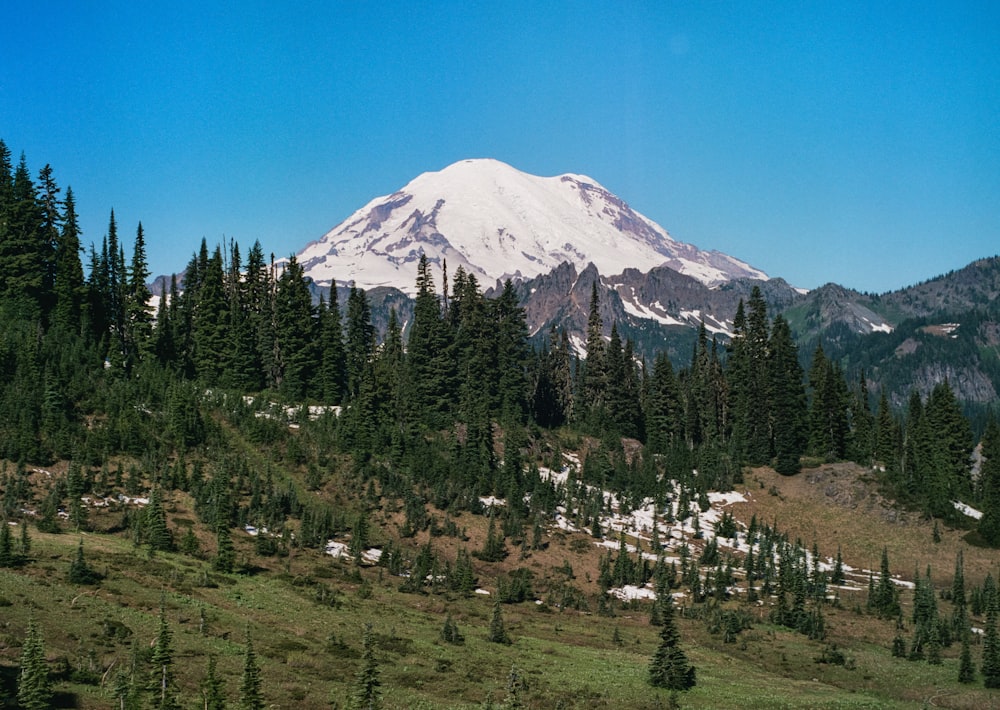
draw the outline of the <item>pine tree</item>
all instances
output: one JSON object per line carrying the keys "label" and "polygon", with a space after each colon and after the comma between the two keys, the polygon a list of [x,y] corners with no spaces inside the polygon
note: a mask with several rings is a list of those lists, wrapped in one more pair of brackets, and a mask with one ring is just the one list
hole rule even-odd
{"label": "pine tree", "polygon": [[215,655],[209,656],[205,679],[202,684],[203,706],[205,710],[226,710],[225,685],[224,680],[217,675],[217,659]]}
{"label": "pine tree", "polygon": [[997,591],[991,575],[988,575],[984,587],[989,583],[991,588],[986,601],[987,607],[983,638],[983,646],[981,664],[981,671],[986,688],[1000,688],[1000,638],[997,627],[998,607]]}
{"label": "pine tree", "polygon": [[[770,338],[766,302],[756,284],[752,290],[742,324],[744,328],[735,331],[732,346],[729,399],[733,425],[733,435],[748,462],[754,465],[768,464],[772,456],[772,419],[774,403],[771,394],[771,387],[777,370],[785,370],[791,367],[790,359],[794,352],[781,352],[777,361],[770,362]],[[787,449],[783,462],[783,468],[789,468],[795,447],[786,445],[796,437],[795,428],[785,421],[785,435],[792,435],[785,442]],[[790,389],[782,394],[785,406],[790,406],[787,416],[792,420],[798,419],[795,398]],[[795,349],[790,339],[779,336],[779,344]],[[739,322],[740,309],[738,305],[737,318],[734,322]],[[780,378],[787,375],[782,372]]]}
{"label": "pine tree", "polygon": [[407,411],[414,421],[433,428],[444,424],[456,398],[456,377],[452,333],[443,319],[440,300],[435,292],[429,262],[422,253],[418,264],[417,291],[407,349],[406,365],[407,375],[403,381]]}
{"label": "pine tree", "polygon": [[13,567],[16,561],[13,549],[13,542],[10,527],[4,520],[0,520],[0,568]]}
{"label": "pine tree", "polygon": [[506,630],[503,620],[499,598],[494,603],[491,618],[488,636],[490,642],[502,644],[511,644],[512,642]]}
{"label": "pine tree", "polygon": [[75,200],[72,190],[68,186],[63,204],[62,227],[55,251],[55,271],[53,289],[54,303],[52,319],[53,324],[72,332],[81,332],[81,305],[84,301],[85,295],[83,270],[80,258],[80,230],[75,208]]}
{"label": "pine tree", "polygon": [[262,694],[262,685],[261,672],[257,660],[250,635],[248,630],[244,659],[244,667],[239,690],[240,694],[238,706],[239,710],[262,710],[265,706]]}
{"label": "pine tree", "polygon": [[302,267],[292,254],[277,282],[275,289],[275,319],[280,378],[277,384],[285,396],[292,400],[300,400],[305,397],[312,383],[319,360],[319,351],[317,347],[317,326],[311,294],[306,283]]}
{"label": "pine tree", "polygon": [[152,295],[146,285],[150,275],[147,263],[144,233],[141,222],[138,225],[133,251],[133,255],[125,286],[125,326],[123,335],[126,352],[126,367],[129,371],[151,348],[152,324],[153,316],[148,305]]}
{"label": "pine tree", "polygon": [[589,417],[593,420],[599,420],[604,407],[608,387],[605,344],[603,338],[603,321],[600,314],[600,305],[597,278],[592,283],[586,335],[586,359],[582,366],[578,415]]}
{"label": "pine tree", "polygon": [[67,576],[67,581],[72,584],[90,585],[95,584],[100,580],[100,575],[88,565],[84,557],[82,538],[79,542],[76,555],[70,566]]}
{"label": "pine tree", "polygon": [[376,338],[375,329],[371,321],[371,312],[367,296],[365,291],[352,285],[347,302],[346,337],[341,333],[340,355],[337,354],[337,330],[340,326],[340,317],[334,313],[336,304],[333,287],[331,290],[330,312],[327,325],[328,332],[324,337],[324,347],[330,350],[324,352],[324,363],[330,357],[331,367],[338,363],[343,370],[340,375],[342,385],[350,396],[357,397],[361,391],[366,372],[373,358]]}
{"label": "pine tree", "polygon": [[982,439],[982,462],[979,479],[981,507],[983,514],[978,525],[978,531],[987,544],[1000,548],[1000,427],[992,415],[988,421]]}
{"label": "pine tree", "polygon": [[158,486],[153,488],[150,496],[149,503],[144,510],[144,525],[143,538],[149,545],[151,551],[171,551],[173,547],[173,539],[166,522],[166,513],[163,507],[161,490]]}
{"label": "pine tree", "polygon": [[525,707],[521,697],[526,687],[526,684],[522,672],[512,664],[510,671],[509,670],[505,699],[501,707],[505,709],[514,710],[518,710]]}
{"label": "pine tree", "polygon": [[649,681],[651,685],[677,691],[691,689],[696,683],[696,672],[679,645],[679,635],[676,625],[671,595],[667,595],[660,605],[661,613],[660,642],[649,667]]}
{"label": "pine tree", "polygon": [[378,710],[381,706],[379,670],[374,650],[374,639],[371,623],[365,625],[363,637],[362,664],[355,679],[355,685],[351,700],[351,707],[355,710]]}
{"label": "pine tree", "polygon": [[446,617],[441,633],[442,640],[449,644],[460,645],[464,644],[464,637],[460,632],[449,611]]}
{"label": "pine tree", "polygon": [[166,618],[165,608],[161,605],[159,617],[158,631],[150,659],[152,670],[150,686],[153,705],[157,710],[174,710],[180,707],[176,697],[176,683],[175,679],[172,640],[172,633]]}
{"label": "pine tree", "polygon": [[329,305],[321,299],[320,304],[318,323],[321,346],[321,360],[319,372],[319,379],[323,400],[330,404],[339,404],[343,401],[346,388],[346,357],[342,321],[337,299],[336,281],[331,281]]}
{"label": "pine tree", "polygon": [[820,344],[815,351],[808,375],[809,383],[812,389],[812,401],[809,413],[810,449],[813,454],[829,461],[840,460],[846,456],[850,431],[849,416],[849,392],[840,367],[838,363],[827,358]]}
{"label": "pine tree", "polygon": [[33,619],[29,619],[20,659],[20,671],[18,681],[17,699],[20,707],[26,710],[45,710],[51,706],[52,690],[48,667],[45,657],[44,644],[41,633]]}
{"label": "pine tree", "polygon": [[883,548],[879,579],[869,598],[869,605],[880,618],[894,618],[899,614],[900,610],[898,595],[890,573],[887,548]]}
{"label": "pine tree", "polygon": [[958,678],[959,683],[970,684],[975,682],[976,671],[972,659],[969,636],[969,632],[963,633],[959,665]]}
{"label": "pine tree", "polygon": [[217,525],[217,552],[216,557],[213,563],[213,568],[220,572],[231,573],[234,571],[236,558],[235,550],[229,528],[228,523],[221,520]]}
{"label": "pine tree", "polygon": [[37,190],[31,178],[23,152],[20,161],[14,172],[0,228],[0,272],[4,277],[0,283],[0,301],[9,304],[27,319],[41,321],[47,296],[46,291],[46,276],[49,272],[51,243],[43,229],[43,215]]}
{"label": "pine tree", "polygon": [[769,348],[770,387],[769,391],[772,401],[773,431],[773,447],[776,458],[774,470],[783,475],[792,475],[800,470],[800,457],[806,446],[807,409],[802,370],[798,358],[798,352],[787,321],[780,315],[774,318]]}
{"label": "pine tree", "polygon": [[[210,386],[219,384],[228,363],[230,342],[228,304],[226,296],[221,248],[217,246],[209,259],[199,266],[199,278],[196,288],[186,283],[191,293],[184,301],[193,306],[191,326],[192,332],[192,359],[198,378],[204,383]],[[203,241],[202,249],[203,255],[206,247]]]}

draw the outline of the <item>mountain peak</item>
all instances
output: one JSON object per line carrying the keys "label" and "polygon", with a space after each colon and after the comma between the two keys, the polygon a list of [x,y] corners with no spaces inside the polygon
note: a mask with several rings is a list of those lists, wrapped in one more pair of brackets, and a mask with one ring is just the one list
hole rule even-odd
{"label": "mountain peak", "polygon": [[421,253],[434,265],[447,263],[452,272],[460,266],[487,287],[506,278],[530,279],[567,262],[582,268],[592,261],[602,273],[619,273],[629,267],[644,271],[664,265],[713,286],[738,277],[767,278],[765,274],[736,259],[676,241],[661,227],[629,207],[624,201],[587,176],[575,174],[541,177],[524,173],[497,159],[484,158],[459,161],[436,172],[424,172],[395,193],[374,199],[297,255],[307,275],[322,284],[353,282],[360,287],[391,286],[412,292]]}

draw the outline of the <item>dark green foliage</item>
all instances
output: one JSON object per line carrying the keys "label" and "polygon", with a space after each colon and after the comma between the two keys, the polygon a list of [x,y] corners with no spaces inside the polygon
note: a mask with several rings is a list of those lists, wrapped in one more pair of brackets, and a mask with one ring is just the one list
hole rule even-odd
{"label": "dark green foliage", "polygon": [[25,710],[45,710],[50,707],[52,689],[48,666],[45,657],[44,642],[36,623],[31,619],[28,624],[21,651],[17,696],[18,704]]}
{"label": "dark green foliage", "polygon": [[376,710],[381,707],[380,676],[377,660],[375,656],[374,639],[371,624],[365,626],[362,642],[362,664],[355,678],[354,688],[351,698],[351,707],[355,710]]}
{"label": "dark green foliage", "polygon": [[228,524],[220,523],[217,528],[217,552],[213,564],[214,569],[221,572],[231,573],[235,570],[236,556]]}
{"label": "dark green foliage", "polygon": [[173,538],[167,526],[165,511],[163,507],[161,490],[156,486],[151,493],[149,502],[144,511],[144,527],[142,538],[152,551],[171,551],[174,547]]}
{"label": "dark green foliage", "polygon": [[868,601],[869,608],[882,618],[895,618],[900,612],[898,593],[892,581],[889,564],[887,548],[883,548],[879,579]]}
{"label": "dark green foliage", "polygon": [[829,461],[840,460],[846,457],[848,449],[850,430],[849,410],[850,400],[848,389],[840,366],[834,361],[827,358],[820,344],[814,353],[808,376],[810,386],[812,390],[812,402],[809,415],[809,449],[812,454]]}
{"label": "dark green foliage", "polygon": [[983,515],[978,524],[978,532],[987,543],[995,547],[1000,546],[1000,429],[994,417],[989,417],[982,440],[982,453],[983,461],[980,469],[979,484],[981,492],[981,506]]}
{"label": "dark green foliage", "polygon": [[253,646],[252,640],[248,632],[244,656],[243,672],[239,688],[239,699],[238,706],[239,710],[263,710],[265,705],[262,693],[262,681],[261,672]]}
{"label": "dark green foliage", "polygon": [[441,637],[444,642],[455,645],[460,645],[464,644],[464,637],[460,632],[450,613],[448,613],[441,631]]}
{"label": "dark green foliage", "polygon": [[14,552],[12,536],[10,531],[10,527],[4,520],[0,520],[0,568],[14,566],[17,560]]}
{"label": "dark green foliage", "polygon": [[774,318],[769,349],[769,393],[772,404],[772,446],[775,457],[775,470],[782,475],[792,475],[800,470],[800,457],[805,450],[807,441],[807,413],[805,392],[802,380],[803,374],[798,359],[798,352],[787,323],[782,317]]}
{"label": "dark green foliage", "polygon": [[487,639],[492,643],[505,644],[511,645],[512,641],[507,632],[504,623],[499,598],[494,602]]}
{"label": "dark green foliage", "polygon": [[508,555],[508,551],[504,542],[504,536],[496,530],[496,525],[495,514],[492,508],[489,517],[489,522],[487,534],[483,549],[473,553],[476,557],[484,561],[491,562],[495,562],[503,560]]}
{"label": "dark green foliage", "polygon": [[202,687],[203,706],[205,710],[225,710],[226,706],[225,687],[225,681],[217,675],[217,656],[211,655],[208,660],[205,679],[203,680]]}
{"label": "dark green foliage", "polygon": [[[754,286],[747,307],[748,313],[744,314],[741,302],[734,320],[734,332],[731,357],[730,398],[733,420],[733,437],[749,463],[759,465],[770,463],[773,453],[772,431],[771,423],[776,404],[771,395],[772,375],[779,369],[789,367],[788,356],[794,358],[794,345],[788,353],[783,348],[792,341],[783,337],[779,339],[778,359],[769,365],[769,328],[766,304],[758,287]],[[783,468],[788,467],[795,445],[784,452]],[[794,407],[786,413],[792,419],[799,419]],[[786,429],[784,433],[795,439],[795,432]],[[789,394],[782,392],[781,396],[784,401]]]}
{"label": "dark green foliage", "polygon": [[695,669],[679,646],[679,636],[676,625],[671,595],[667,595],[660,605],[661,626],[660,631],[660,642],[649,666],[649,681],[652,686],[680,691],[689,689],[696,684]]}
{"label": "dark green foliage", "polygon": [[161,606],[159,617],[158,632],[154,643],[150,660],[151,670],[149,688],[151,696],[152,706],[160,710],[174,710],[180,707],[176,697],[177,693],[174,664],[174,653],[172,635],[166,616],[165,609]]}
{"label": "dark green foliage", "polygon": [[294,401],[302,400],[310,390],[319,358],[317,346],[317,324],[310,294],[303,276],[302,268],[292,254],[277,282],[275,292],[275,329],[278,345],[276,362],[277,384],[280,390],[285,396]]}
{"label": "dark green foliage", "polygon": [[89,585],[98,583],[101,579],[101,575],[95,570],[88,565],[84,557],[83,546],[83,540],[81,539],[78,546],[76,556],[71,564],[67,574],[67,581],[72,584]]}
{"label": "dark green foliage", "polygon": [[987,581],[991,590],[988,594],[986,613],[986,622],[984,628],[982,657],[980,670],[984,681],[984,685],[988,688],[1000,688],[1000,635],[997,628],[998,606],[997,592],[991,576],[987,575]]}

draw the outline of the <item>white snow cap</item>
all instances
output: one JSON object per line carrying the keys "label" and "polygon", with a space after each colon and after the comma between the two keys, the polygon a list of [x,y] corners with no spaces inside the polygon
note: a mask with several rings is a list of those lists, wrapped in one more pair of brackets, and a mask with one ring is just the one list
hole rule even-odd
{"label": "white snow cap", "polygon": [[479,159],[460,161],[437,172],[423,173],[394,194],[376,198],[296,255],[306,274],[321,284],[354,282],[358,287],[394,286],[410,293],[415,290],[417,263],[422,252],[434,266],[435,286],[440,290],[440,267],[445,260],[451,276],[459,266],[476,278],[484,289],[508,278],[530,278],[547,273],[563,262],[573,263],[580,271],[592,262],[602,274],[616,274],[632,267],[644,272],[665,265],[712,285],[740,277],[767,279],[764,273],[720,252],[707,252],[672,239],[662,227],[638,213],[591,178],[571,173],[548,178],[529,175],[495,159]]}

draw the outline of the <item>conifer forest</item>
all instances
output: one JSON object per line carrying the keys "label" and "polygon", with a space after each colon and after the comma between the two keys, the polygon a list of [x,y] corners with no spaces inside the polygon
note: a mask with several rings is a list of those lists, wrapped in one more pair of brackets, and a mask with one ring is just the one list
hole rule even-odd
{"label": "conifer forest", "polygon": [[731,340],[711,336],[703,326],[685,362],[639,360],[614,323],[602,322],[595,282],[582,352],[559,330],[531,336],[514,283],[488,299],[474,276],[421,261],[411,321],[376,327],[364,289],[315,298],[299,264],[232,241],[192,243],[187,268],[154,297],[143,225],[118,225],[113,210],[98,242],[80,232],[73,192],[48,164],[36,172],[0,144],[0,708],[450,708],[987,707],[1000,701],[998,556],[1000,541],[1000,429],[992,416],[970,420],[946,379],[898,409],[859,371],[847,371],[820,346],[802,354],[786,318],[771,312],[759,289],[738,306]]}

